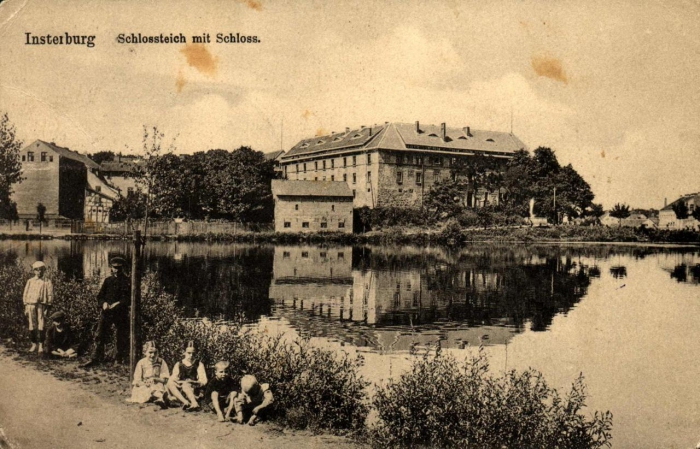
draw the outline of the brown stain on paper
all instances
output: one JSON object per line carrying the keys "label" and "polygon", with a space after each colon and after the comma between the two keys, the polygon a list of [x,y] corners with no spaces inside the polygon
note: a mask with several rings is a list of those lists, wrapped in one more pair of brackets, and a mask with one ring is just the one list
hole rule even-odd
{"label": "brown stain on paper", "polygon": [[324,136],[330,133],[322,128],[318,128],[315,135],[317,137]]}
{"label": "brown stain on paper", "polygon": [[568,84],[568,77],[562,65],[561,61],[557,58],[546,56],[533,56],[531,59],[531,63],[532,67],[538,76],[541,76],[549,78],[553,80]]}
{"label": "brown stain on paper", "polygon": [[262,11],[262,4],[260,1],[256,0],[238,0],[242,3],[248,6],[248,7],[257,11]]}
{"label": "brown stain on paper", "polygon": [[601,153],[600,152],[602,158],[605,158],[606,156],[606,154],[604,150],[602,150]]}
{"label": "brown stain on paper", "polygon": [[302,113],[302,117],[306,120],[307,120],[312,116],[314,115],[311,111],[307,110],[306,110]]}
{"label": "brown stain on paper", "polygon": [[210,77],[214,77],[216,75],[218,64],[218,58],[212,55],[204,44],[187,44],[179,51],[186,57],[188,65],[195,68],[200,72]]}
{"label": "brown stain on paper", "polygon": [[175,83],[176,87],[178,93],[180,93],[186,84],[187,82],[181,70],[178,73]]}

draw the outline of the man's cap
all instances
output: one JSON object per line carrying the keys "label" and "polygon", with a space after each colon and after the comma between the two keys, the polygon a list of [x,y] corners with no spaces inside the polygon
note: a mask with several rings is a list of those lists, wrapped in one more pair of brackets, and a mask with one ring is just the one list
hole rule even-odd
{"label": "man's cap", "polygon": [[124,258],[117,256],[118,257],[113,257],[110,261],[110,266],[117,267],[121,267],[125,265],[126,265],[126,261]]}
{"label": "man's cap", "polygon": [[49,317],[50,322],[51,321],[56,322],[61,322],[65,320],[65,313],[62,311],[58,311],[54,313]]}
{"label": "man's cap", "polygon": [[46,267],[45,263],[41,261],[37,261],[33,263],[32,266],[33,269],[44,268]]}

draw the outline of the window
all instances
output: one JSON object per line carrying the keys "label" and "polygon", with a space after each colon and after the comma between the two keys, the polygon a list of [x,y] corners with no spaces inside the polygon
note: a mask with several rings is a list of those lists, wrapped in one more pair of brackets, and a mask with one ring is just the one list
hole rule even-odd
{"label": "window", "polygon": [[295,204],[295,210],[299,210],[299,205],[297,204]]}
{"label": "window", "polygon": [[371,173],[369,170],[367,173],[367,180],[370,184],[371,182]]}
{"label": "window", "polygon": [[345,157],[343,157],[343,166],[346,167],[347,167],[347,158]]}
{"label": "window", "polygon": [[299,165],[297,162],[296,167],[296,171],[298,174],[299,170]]}
{"label": "window", "polygon": [[305,163],[303,163],[303,172],[306,173],[307,169],[307,164]]}
{"label": "window", "polygon": [[318,177],[314,177],[314,180],[317,181],[318,181]]}
{"label": "window", "polygon": [[352,176],[352,183],[355,184],[356,184],[356,177],[357,179],[356,173],[353,173]]}
{"label": "window", "polygon": [[127,195],[130,195],[134,193],[134,188],[132,187],[128,187],[127,190]]}
{"label": "window", "polygon": [[49,157],[49,162],[53,162],[53,157],[51,154]]}
{"label": "window", "polygon": [[343,174],[343,181],[346,182],[347,182],[347,174]]}
{"label": "window", "polygon": [[[339,259],[344,259],[344,252],[338,252],[337,257]],[[339,225],[339,227],[344,227],[344,222],[340,222]]]}
{"label": "window", "polygon": [[290,228],[291,226],[291,222],[287,221],[285,221],[284,224],[284,228]]}
{"label": "window", "polygon": [[326,181],[326,176],[323,176],[322,180],[325,181]]}
{"label": "window", "polygon": [[433,177],[434,178],[433,181],[437,183],[438,182],[440,181],[440,175],[441,175],[439,170],[434,170]]}
{"label": "window", "polygon": [[326,160],[323,160],[322,163],[322,169],[325,170],[326,170]]}
{"label": "window", "polygon": [[331,175],[331,181],[335,181],[335,176],[333,175]]}
{"label": "window", "polygon": [[309,256],[309,255],[308,251],[305,251],[301,253],[301,257],[304,258],[308,258]]}
{"label": "window", "polygon": [[435,165],[442,165],[442,158],[440,157],[433,157],[432,160],[432,164]]}
{"label": "window", "polygon": [[399,171],[398,173],[397,171],[397,176],[396,181],[397,179],[397,184],[401,185],[403,182],[403,172]]}
{"label": "window", "polygon": [[357,197],[356,196],[356,191],[354,188],[352,191],[353,198]]}
{"label": "window", "polygon": [[[321,228],[327,228],[327,222],[321,222],[320,225]],[[322,257],[326,257],[323,254],[324,254],[323,252],[321,258]]]}
{"label": "window", "polygon": [[333,205],[331,205],[331,211],[335,211],[335,206]]}
{"label": "window", "polygon": [[412,288],[411,283],[410,281],[407,281],[406,288],[407,291],[411,291]]}
{"label": "window", "polygon": [[[302,228],[309,228],[309,222],[302,222]],[[303,254],[302,252],[302,258],[303,256],[304,252]],[[307,256],[308,258],[308,254],[307,252]]]}
{"label": "window", "polygon": [[356,161],[357,157],[358,156],[354,155],[352,157],[352,165],[355,166],[356,166]]}
{"label": "window", "polygon": [[416,172],[416,185],[421,185],[422,183],[422,173],[420,172]]}
{"label": "window", "polygon": [[334,159],[332,159],[330,160],[331,166],[332,170],[334,167]]}
{"label": "window", "polygon": [[325,252],[320,252],[319,255],[322,258],[327,258],[327,253]]}
{"label": "window", "polygon": [[[283,254],[283,258],[288,259],[290,258],[291,254],[289,251],[284,251]],[[285,224],[287,223],[286,221]]]}
{"label": "window", "polygon": [[46,162],[47,160],[47,153],[45,152],[41,152],[40,158],[41,162]]}
{"label": "window", "polygon": [[367,156],[367,163],[368,165],[371,164],[371,153],[368,153]]}
{"label": "window", "polygon": [[24,155],[22,155],[22,162],[26,161],[26,156]]}
{"label": "window", "polygon": [[396,161],[397,165],[400,165],[404,163],[404,158],[403,154],[397,154],[396,157]]}
{"label": "window", "polygon": [[421,156],[416,156],[416,165],[423,165],[423,157]]}
{"label": "window", "polygon": [[34,160],[34,153],[30,151],[30,152],[27,153],[27,159],[29,162],[33,162]]}
{"label": "window", "polygon": [[318,170],[318,161],[314,161],[314,170]]}
{"label": "window", "polygon": [[[343,221],[339,221],[338,226],[338,228],[345,228],[345,222]],[[341,252],[337,254],[339,259],[344,259],[344,253]]]}

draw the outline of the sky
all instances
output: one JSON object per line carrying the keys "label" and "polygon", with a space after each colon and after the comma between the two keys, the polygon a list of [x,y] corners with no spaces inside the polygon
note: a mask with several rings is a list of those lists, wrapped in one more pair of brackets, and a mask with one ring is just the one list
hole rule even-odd
{"label": "sky", "polygon": [[[39,138],[85,153],[107,150],[129,154],[141,152],[143,128],[156,126],[180,154],[217,148],[233,150],[243,144],[264,152],[290,148],[302,138],[388,121],[434,124],[508,132],[512,130],[532,150],[542,145],[553,149],[562,165],[570,163],[590,184],[598,202],[609,208],[618,202],[644,208],[659,208],[683,194],[700,191],[700,81],[700,3],[692,1],[475,1],[443,0],[437,1],[244,0],[189,2],[4,0],[0,5],[0,113],[7,113],[26,145]],[[116,41],[119,34],[184,34],[188,44],[129,44]],[[94,45],[27,45],[27,35],[94,36]],[[259,43],[215,43],[217,33],[257,36]],[[210,44],[193,44],[192,35],[211,34]]]}

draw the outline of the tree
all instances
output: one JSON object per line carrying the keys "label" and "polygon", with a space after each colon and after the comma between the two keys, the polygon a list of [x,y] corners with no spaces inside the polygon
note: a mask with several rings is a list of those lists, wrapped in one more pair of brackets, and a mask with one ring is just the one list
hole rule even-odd
{"label": "tree", "polygon": [[121,221],[129,221],[144,218],[146,209],[146,195],[138,189],[136,191],[128,193],[126,197],[121,197],[116,201],[114,202],[110,211],[110,221],[114,222]]}
{"label": "tree", "polygon": [[109,162],[113,161],[116,155],[113,151],[100,151],[88,156],[97,164],[101,164],[104,162]]}
{"label": "tree", "polygon": [[42,226],[45,220],[45,218],[46,208],[41,202],[37,204],[37,220],[39,221],[40,229],[40,236],[42,232]]}
{"label": "tree", "polygon": [[624,204],[616,203],[613,208],[610,212],[610,216],[614,218],[618,218],[619,222],[619,227],[621,227],[621,220],[630,216],[630,209],[629,205]]}
{"label": "tree", "polygon": [[676,201],[673,205],[672,203],[672,208],[675,214],[677,219],[682,220],[686,220],[689,216],[689,210],[687,205],[683,199]]}
{"label": "tree", "polygon": [[7,112],[0,117],[0,218],[11,219],[17,219],[16,204],[11,201],[12,187],[15,183],[21,182],[22,178],[21,165],[19,155],[23,142],[16,138],[16,131],[14,126],[10,121]]}
{"label": "tree", "polygon": [[700,221],[700,205],[696,205],[691,214],[694,219]]}

